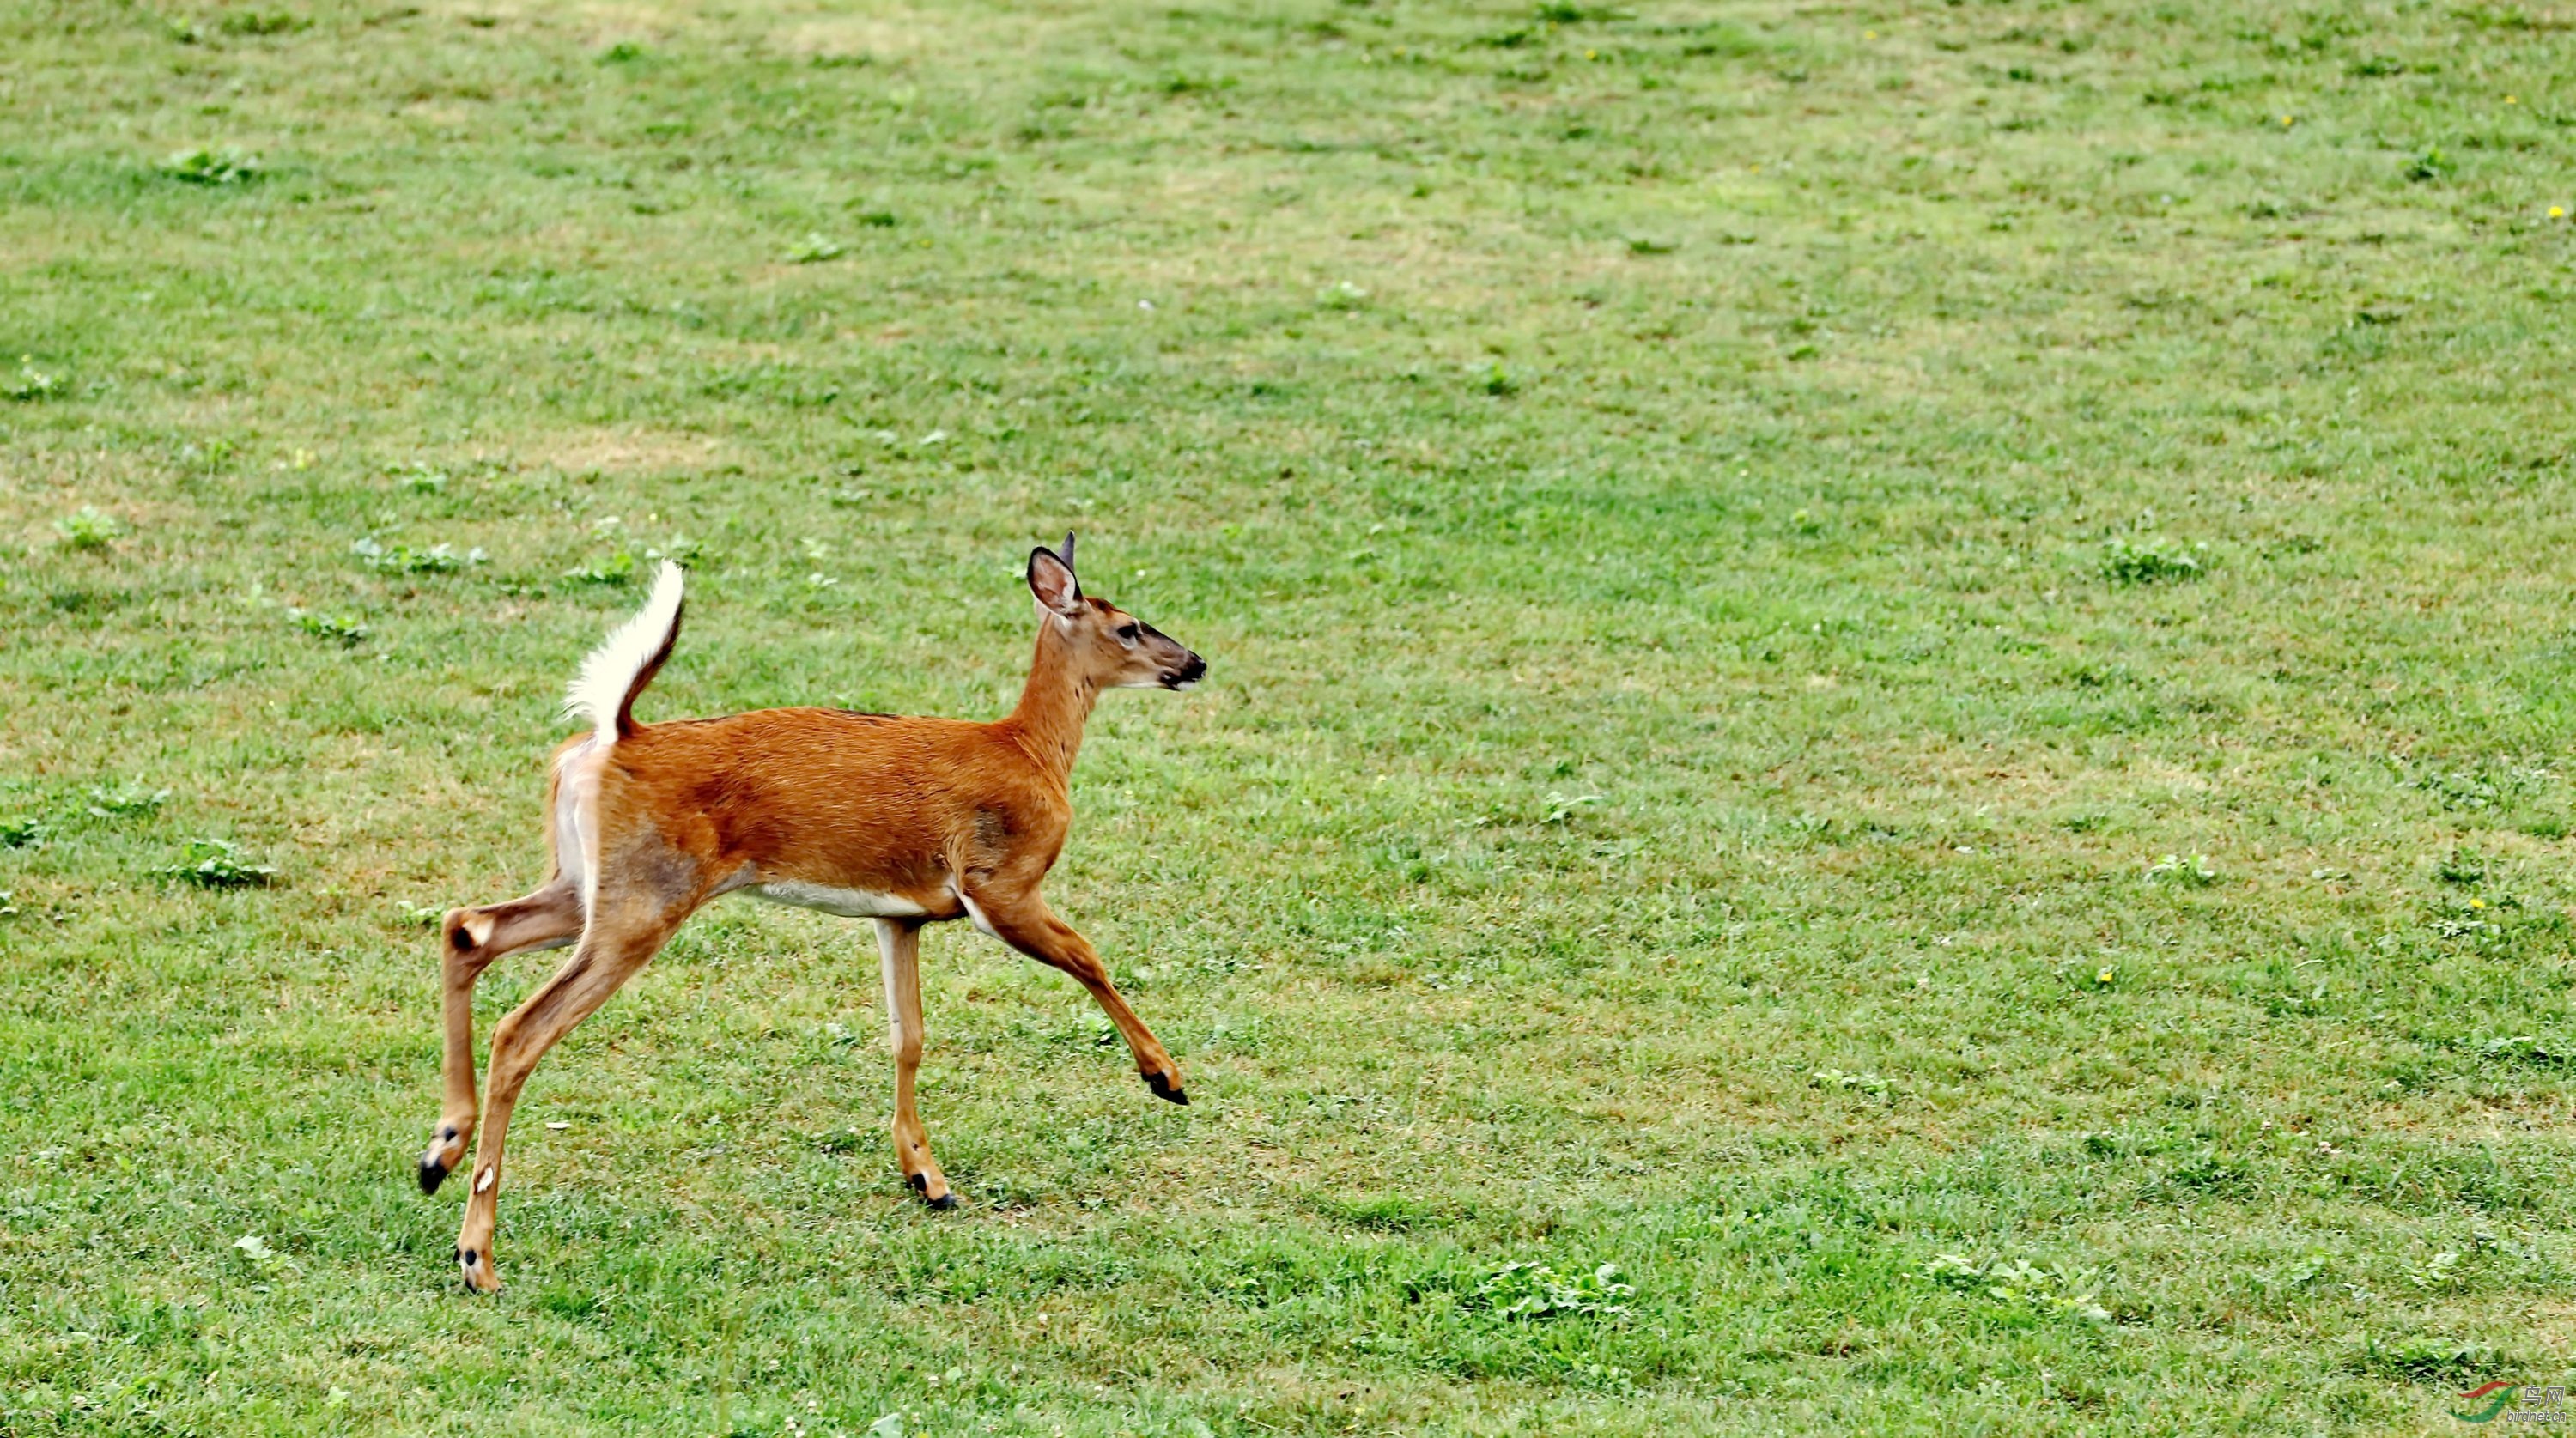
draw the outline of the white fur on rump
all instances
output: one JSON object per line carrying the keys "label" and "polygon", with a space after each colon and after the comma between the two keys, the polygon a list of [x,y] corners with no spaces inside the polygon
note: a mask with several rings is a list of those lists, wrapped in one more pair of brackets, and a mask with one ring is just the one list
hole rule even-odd
{"label": "white fur on rump", "polygon": [[643,608],[587,656],[577,677],[569,684],[564,704],[565,716],[589,723],[602,743],[614,742],[616,717],[635,677],[669,638],[680,609],[683,595],[683,571],[667,559],[660,564],[651,593]]}

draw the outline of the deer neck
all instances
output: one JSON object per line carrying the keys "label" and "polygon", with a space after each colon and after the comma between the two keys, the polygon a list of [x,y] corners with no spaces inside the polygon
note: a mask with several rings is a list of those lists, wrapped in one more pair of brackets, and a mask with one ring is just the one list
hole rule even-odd
{"label": "deer neck", "polygon": [[1070,640],[1054,621],[1042,619],[1031,670],[1018,704],[1006,721],[1029,755],[1060,784],[1068,784],[1088,719],[1098,698],[1098,687],[1077,664]]}

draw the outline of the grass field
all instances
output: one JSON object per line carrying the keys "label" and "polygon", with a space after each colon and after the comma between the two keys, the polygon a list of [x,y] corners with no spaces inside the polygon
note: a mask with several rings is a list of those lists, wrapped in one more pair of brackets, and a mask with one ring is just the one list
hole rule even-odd
{"label": "grass field", "polygon": [[[1438,1434],[2458,1432],[2456,1393],[2576,1367],[2576,1022],[2568,1010],[2576,805],[2576,350],[2576,10],[2485,4],[1216,4],[106,4],[25,0],[0,16],[0,1433]],[[434,910],[530,888],[559,687],[665,553],[692,564],[691,623],[645,719],[803,702],[990,717],[1016,694],[1032,627],[1022,557],[1075,527],[1088,583],[1210,657],[1201,692],[1110,695],[1081,759],[1075,836],[1051,890],[1188,1072],[1191,1108],[1154,1103],[1073,985],[957,926],[930,936],[924,1116],[964,1207],[927,1213],[898,1182],[873,946],[864,926],[742,904],[712,909],[540,1070],[518,1114],[497,1301],[469,1300],[448,1260],[462,1194],[420,1195],[411,1167],[438,1109]],[[485,981],[484,1033],[559,957],[530,955]]]}

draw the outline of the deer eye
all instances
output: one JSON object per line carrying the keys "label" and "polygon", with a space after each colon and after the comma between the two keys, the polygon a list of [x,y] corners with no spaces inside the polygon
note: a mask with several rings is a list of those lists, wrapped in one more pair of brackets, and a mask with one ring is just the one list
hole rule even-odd
{"label": "deer eye", "polygon": [[1132,643],[1139,637],[1140,631],[1138,624],[1131,622],[1119,626],[1115,633],[1122,642]]}

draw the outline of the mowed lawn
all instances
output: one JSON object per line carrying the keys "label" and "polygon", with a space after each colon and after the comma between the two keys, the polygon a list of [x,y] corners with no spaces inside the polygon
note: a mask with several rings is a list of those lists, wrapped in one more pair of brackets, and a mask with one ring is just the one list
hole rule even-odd
{"label": "mowed lawn", "polygon": [[[2576,1023],[2568,1009],[2576,806],[2575,10],[2517,3],[1231,4],[25,3],[0,22],[0,1432],[915,1435],[2450,1432],[2478,1385],[2565,1383],[2576,1344]],[[667,554],[691,565],[689,622],[646,720],[788,703],[993,717],[1017,694],[1033,630],[1022,559],[1072,527],[1088,584],[1209,656],[1199,692],[1110,694],[1090,729],[1053,896],[1184,1065],[1192,1106],[1155,1103],[1077,987],[957,925],[929,936],[923,1114],[964,1206],[928,1213],[899,1182],[874,946],[865,926],[735,902],[709,910],[540,1069],[516,1115],[494,1301],[463,1294],[450,1255],[463,1194],[412,1182],[438,1104],[436,910],[532,888],[560,686]],[[561,956],[498,965],[479,1003],[482,1036]]]}

